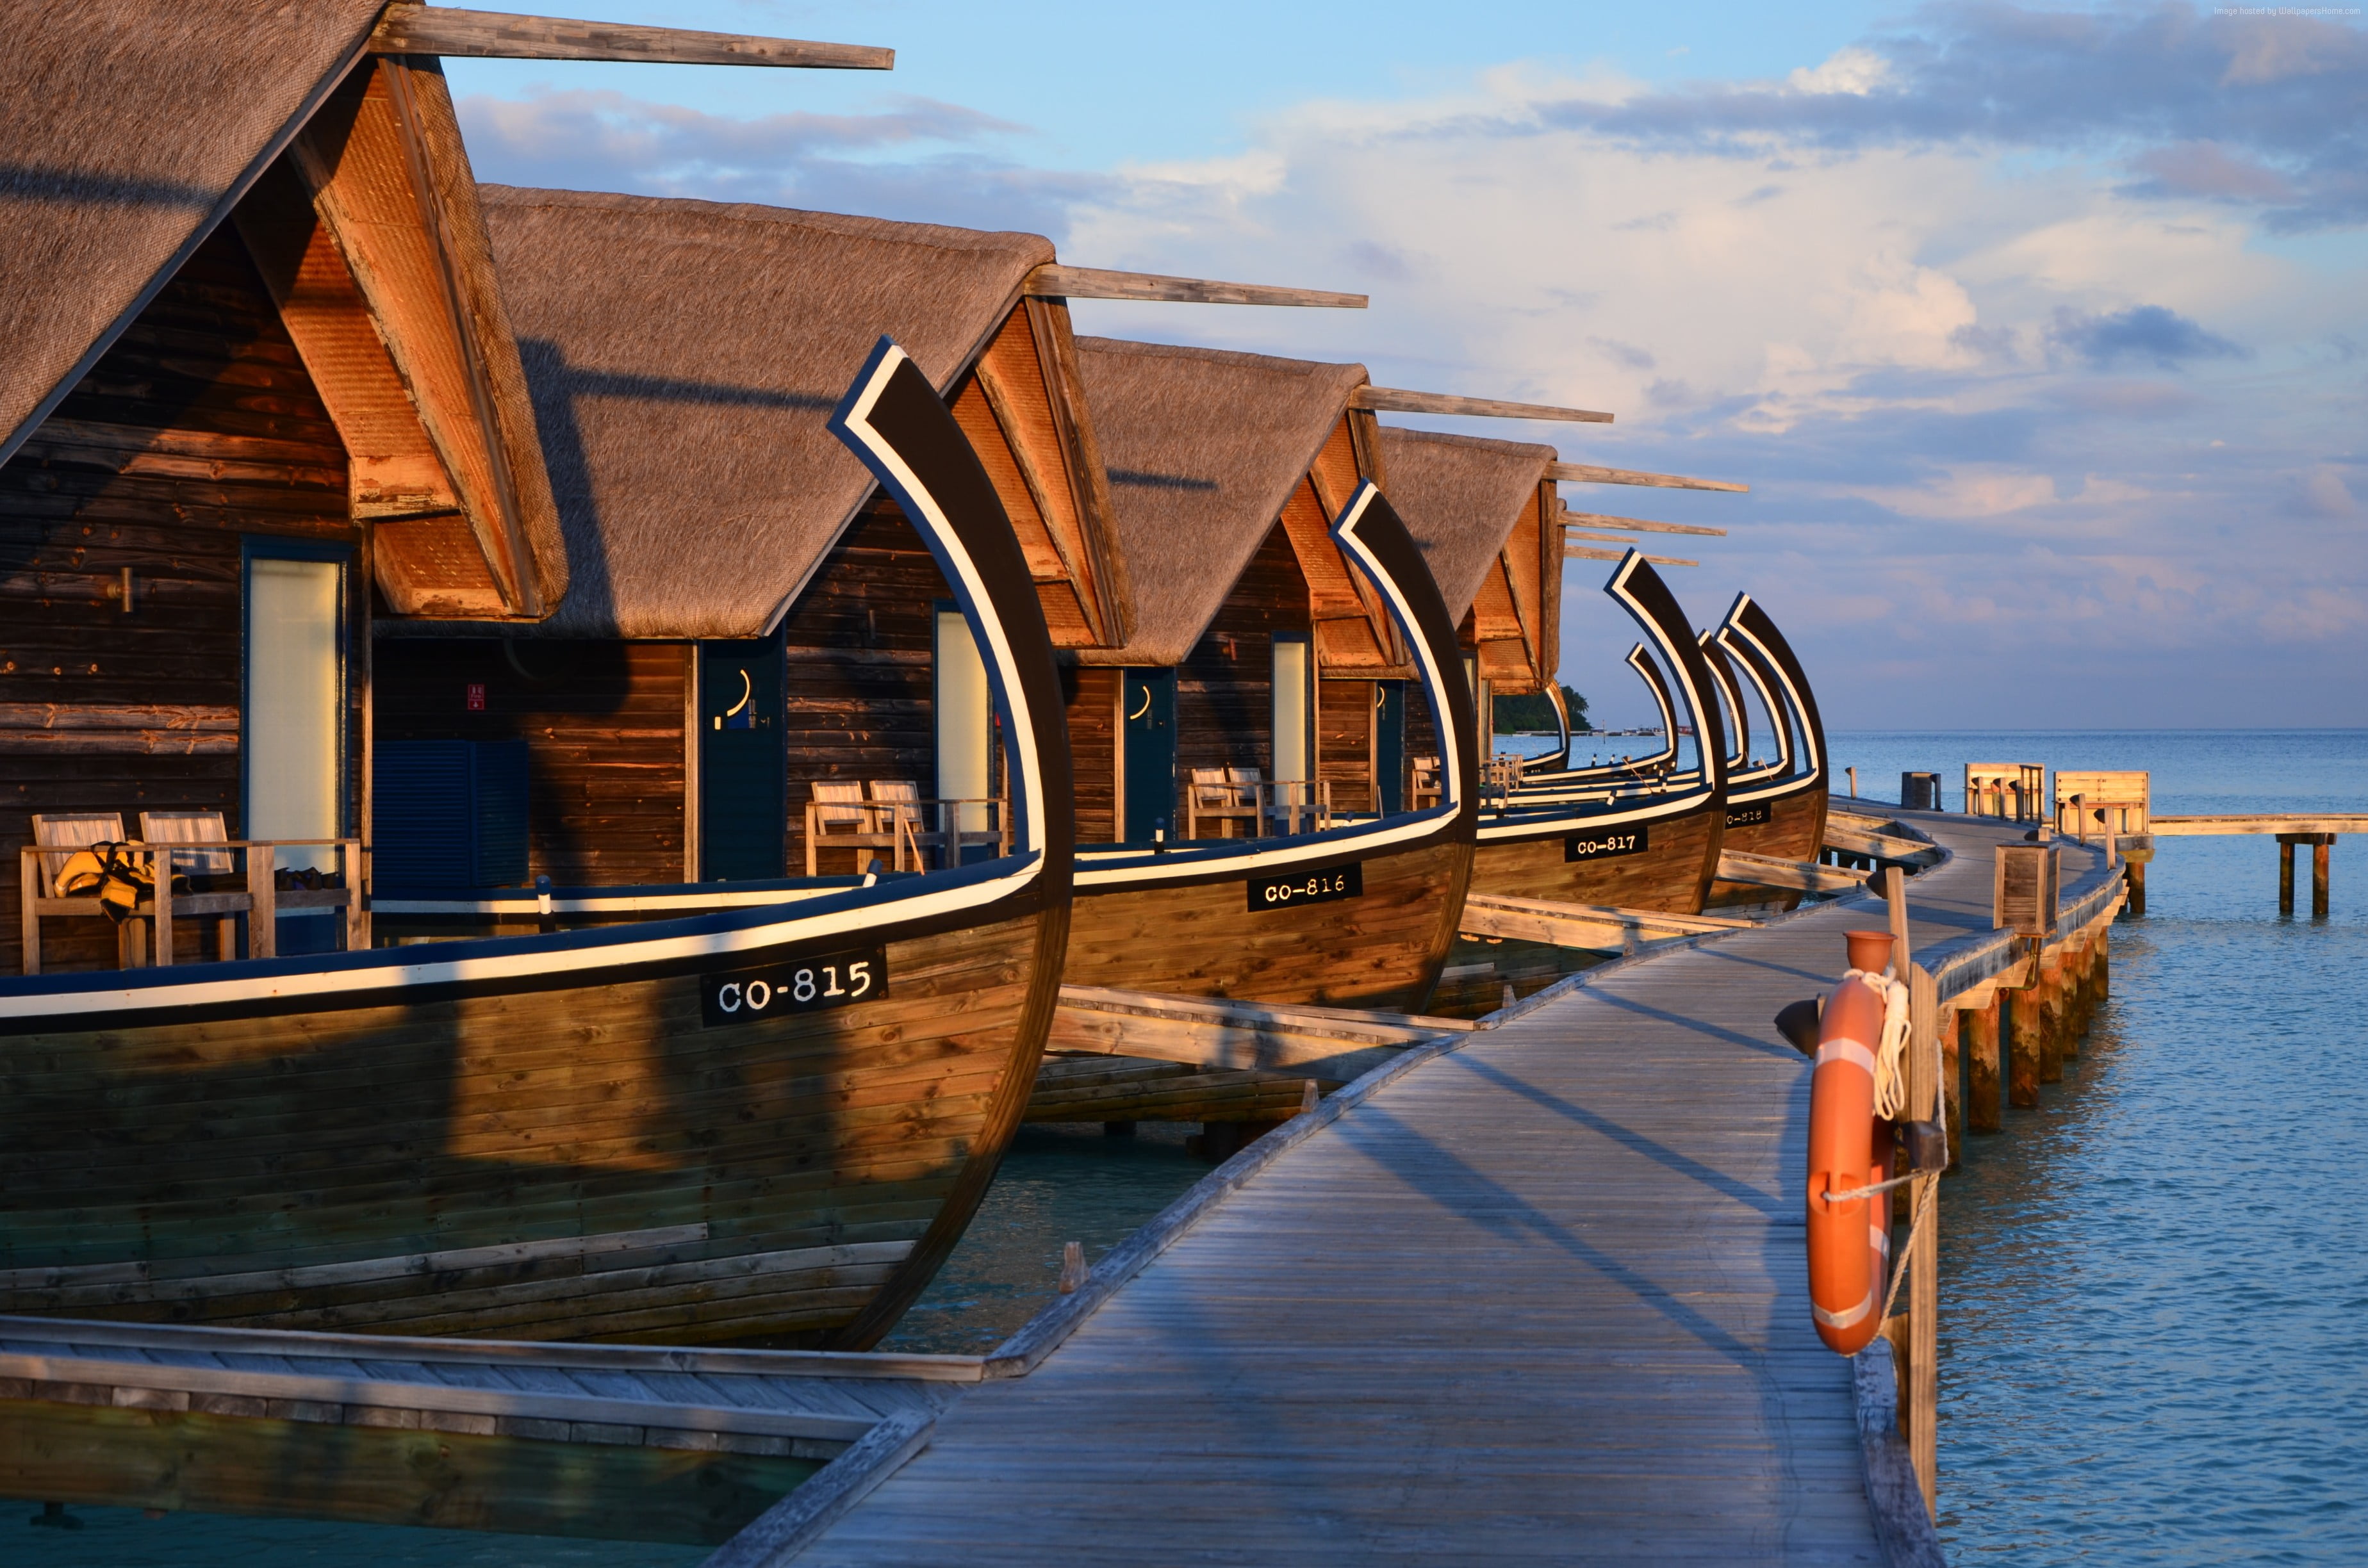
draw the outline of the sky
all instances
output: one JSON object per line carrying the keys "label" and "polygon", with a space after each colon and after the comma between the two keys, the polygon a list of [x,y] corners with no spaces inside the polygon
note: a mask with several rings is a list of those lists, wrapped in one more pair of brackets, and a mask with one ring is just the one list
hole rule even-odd
{"label": "sky", "polygon": [[[1612,426],[1388,416],[1399,422],[1557,445],[1566,460],[1739,480],[1749,494],[1565,485],[1571,509],[1721,527],[1728,536],[1646,545],[1702,562],[1667,574],[1701,625],[1748,590],[1794,642],[1833,728],[2368,726],[2368,22],[2357,8],[1786,5],[1084,5],[1042,0],[1025,10],[923,0],[509,0],[516,10],[894,47],[892,74],[456,60],[447,63],[475,169],[486,181],[752,201],[1048,234],[1064,263],[1367,292],[1365,312],[1076,302],[1079,331],[1364,363],[1378,384],[1611,410]],[[1619,663],[1635,631],[1600,590],[1609,564],[1573,562],[1565,577],[1563,674],[1603,724],[1646,722],[1644,688]]]}

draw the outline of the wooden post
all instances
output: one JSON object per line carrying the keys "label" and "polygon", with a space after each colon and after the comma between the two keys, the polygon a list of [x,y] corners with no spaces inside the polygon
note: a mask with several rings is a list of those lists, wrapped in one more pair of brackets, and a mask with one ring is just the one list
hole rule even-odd
{"label": "wooden post", "polygon": [[2313,919],[2323,920],[2328,918],[2331,851],[2334,835],[2318,835],[2313,847],[2312,913]]}
{"label": "wooden post", "polygon": [[276,957],[276,878],[277,858],[276,846],[250,844],[245,853],[247,888],[250,896],[248,955],[251,959]]}
{"label": "wooden post", "polygon": [[1084,1283],[1087,1274],[1081,1242],[1071,1240],[1064,1244],[1059,1279],[1059,1292],[1064,1295],[1075,1293]]}
{"label": "wooden post", "polygon": [[2029,1109],[2039,1105],[2041,1018],[2036,989],[2027,988],[2009,993],[2001,991],[2008,1040],[2008,1097],[2009,1105]]}
{"label": "wooden post", "polygon": [[[1907,1434],[1911,1458],[1929,1513],[1937,1518],[1937,1363],[1939,1176],[1936,1173],[1910,1185],[1925,1215],[1909,1242],[1907,1287],[1910,1349],[1907,1378]],[[1942,1095],[1937,990],[1930,971],[1903,962],[1901,972],[1909,983],[1912,1024],[1907,1055],[1910,1116],[1928,1121],[1941,1117]],[[1896,867],[1891,870],[1896,924],[1905,927],[1905,900],[1900,892],[1901,873]]]}
{"label": "wooden post", "polygon": [[20,851],[20,889],[21,971],[28,976],[40,974],[40,922],[35,901],[49,891],[41,873],[41,857],[28,847]]}
{"label": "wooden post", "polygon": [[2125,862],[2128,892],[2127,909],[2134,917],[2144,917],[2146,912],[2146,860],[2129,860]]}
{"label": "wooden post", "polygon": [[1967,1012],[1968,1052],[1965,1125],[1968,1131],[1996,1132],[2002,1129],[2000,1056],[2000,1032],[2003,994],[1993,989],[1986,1006]]}
{"label": "wooden post", "polygon": [[2292,916],[2294,907],[2294,837],[2289,835],[2277,835],[2276,839],[2279,866],[2278,892],[2278,909],[2282,915]]}
{"label": "wooden post", "polygon": [[2100,927],[2095,941],[2097,960],[2094,977],[2092,1004],[2094,1011],[2101,1011],[2110,997],[2110,924]]}
{"label": "wooden post", "polygon": [[2064,996],[2063,949],[2060,945],[2052,949],[2043,947],[2039,955],[2032,997],[2038,1028],[2039,1079],[2042,1084],[2058,1082],[2062,1079],[2066,1035]]}
{"label": "wooden post", "polygon": [[1939,1016],[1941,1058],[1940,1070],[1950,1169],[1954,1170],[1959,1164],[1965,1127],[1962,1044],[1966,1027],[1966,1013],[1952,1009]]}
{"label": "wooden post", "polygon": [[154,964],[160,967],[171,966],[174,958],[175,939],[171,892],[172,858],[170,850],[150,849],[147,856],[152,882],[155,949]]}

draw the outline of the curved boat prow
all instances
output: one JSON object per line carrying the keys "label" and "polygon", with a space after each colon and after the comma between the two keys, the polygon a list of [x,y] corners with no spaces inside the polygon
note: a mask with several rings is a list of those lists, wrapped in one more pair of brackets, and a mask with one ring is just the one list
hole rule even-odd
{"label": "curved boat prow", "polygon": [[[1795,655],[1767,613],[1746,593],[1737,596],[1716,632],[1716,640],[1742,667],[1759,691],[1777,733],[1781,767],[1758,771],[1736,788],[1728,812],[1731,848],[1795,861],[1813,860],[1821,849],[1828,804],[1828,764],[1825,734],[1813,693]],[[1730,904],[1764,902],[1770,896],[1766,890],[1723,882],[1713,890],[1713,902]],[[1776,899],[1788,907],[1797,903],[1797,894]]]}

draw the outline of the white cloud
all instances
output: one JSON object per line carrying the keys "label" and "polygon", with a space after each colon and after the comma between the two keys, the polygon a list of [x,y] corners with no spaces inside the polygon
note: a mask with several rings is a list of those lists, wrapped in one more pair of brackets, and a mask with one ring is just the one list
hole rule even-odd
{"label": "white cloud", "polygon": [[1795,93],[1816,95],[1839,94],[1862,97],[1896,82],[1896,74],[1889,61],[1864,48],[1851,46],[1841,49],[1816,69],[1797,68],[1789,74],[1785,85]]}

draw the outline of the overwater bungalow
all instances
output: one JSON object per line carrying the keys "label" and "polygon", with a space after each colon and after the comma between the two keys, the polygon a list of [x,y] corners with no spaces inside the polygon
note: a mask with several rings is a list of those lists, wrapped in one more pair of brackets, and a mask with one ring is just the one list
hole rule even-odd
{"label": "overwater bungalow", "polygon": [[[273,1326],[586,1338],[870,1343],[922,1288],[968,1220],[1019,1118],[1053,1014],[1069,907],[1068,752],[1039,576],[942,390],[952,344],[916,334],[933,381],[869,328],[830,369],[786,386],[744,357],[681,364],[676,376],[567,348],[535,295],[510,291],[495,237],[532,220],[509,209],[489,228],[437,63],[372,3],[274,11],[204,1],[127,10],[112,30],[20,7],[0,39],[7,70],[43,82],[49,112],[16,126],[0,287],[15,347],[0,378],[0,540],[11,608],[0,658],[0,744],[12,764],[0,829],[20,850],[4,936],[23,975],[0,981],[0,1310]],[[704,449],[697,421],[773,415],[812,455],[835,439],[843,494],[885,485],[883,577],[936,575],[922,624],[971,645],[969,722],[1001,740],[1003,816],[962,861],[910,876],[830,878],[734,908],[605,928],[374,948],[369,904],[381,817],[403,817],[398,862],[453,824],[432,809],[451,795],[505,808],[461,812],[460,881],[541,865],[679,875],[699,856],[694,824],[637,861],[523,831],[537,758],[468,738],[504,675],[589,706],[646,694],[645,665],[558,638],[629,575],[565,521],[594,480],[641,498],[606,453],[637,426],[677,509],[744,502],[731,521],[754,546],[803,537],[743,475],[778,462],[759,422],[727,453]],[[760,676],[785,683],[784,661],[723,656],[740,698],[669,727],[747,736]],[[393,743],[381,743],[377,662],[405,631],[463,616],[475,632],[475,664],[450,638],[394,660]],[[624,702],[588,746],[652,760],[645,708]],[[423,787],[432,757],[396,755],[445,706],[443,787]],[[723,788],[759,792],[764,769],[715,753]],[[593,790],[543,751],[544,787]],[[993,260],[1014,277],[1041,258],[1015,241]],[[746,578],[765,562],[747,547],[712,572]]]}
{"label": "overwater bungalow", "polygon": [[[1675,600],[1644,558],[1632,551],[1605,589],[1632,616],[1677,679],[1674,702],[1654,657],[1640,643],[1630,659],[1660,693],[1672,759],[1682,725],[1696,734],[1699,760],[1687,769],[1625,768],[1616,777],[1566,773],[1521,776],[1518,785],[1489,798],[1481,819],[1473,889],[1496,895],[1691,914],[1701,910],[1715,872],[1724,829],[1727,761],[1712,673]],[[1393,495],[1459,607],[1475,665],[1517,688],[1553,687],[1558,650],[1562,530],[1550,470],[1557,459],[1551,448],[1395,428],[1383,436]]]}
{"label": "overwater bungalow", "polygon": [[[1110,814],[1097,817],[1081,796],[1080,915],[1066,970],[1070,983],[1187,995],[1406,1009],[1420,1006],[1455,936],[1472,841],[1474,720],[1453,636],[1424,620],[1438,593],[1419,558],[1367,555],[1331,528],[1380,472],[1377,422],[1353,403],[1367,381],[1361,367],[1087,337],[1078,343],[1083,382],[1109,472],[1120,553],[1136,598],[1126,641],[1076,651],[1071,732],[1080,774],[1111,779]],[[1424,799],[1415,797],[1406,728],[1432,711],[1454,713],[1461,727]]]}

